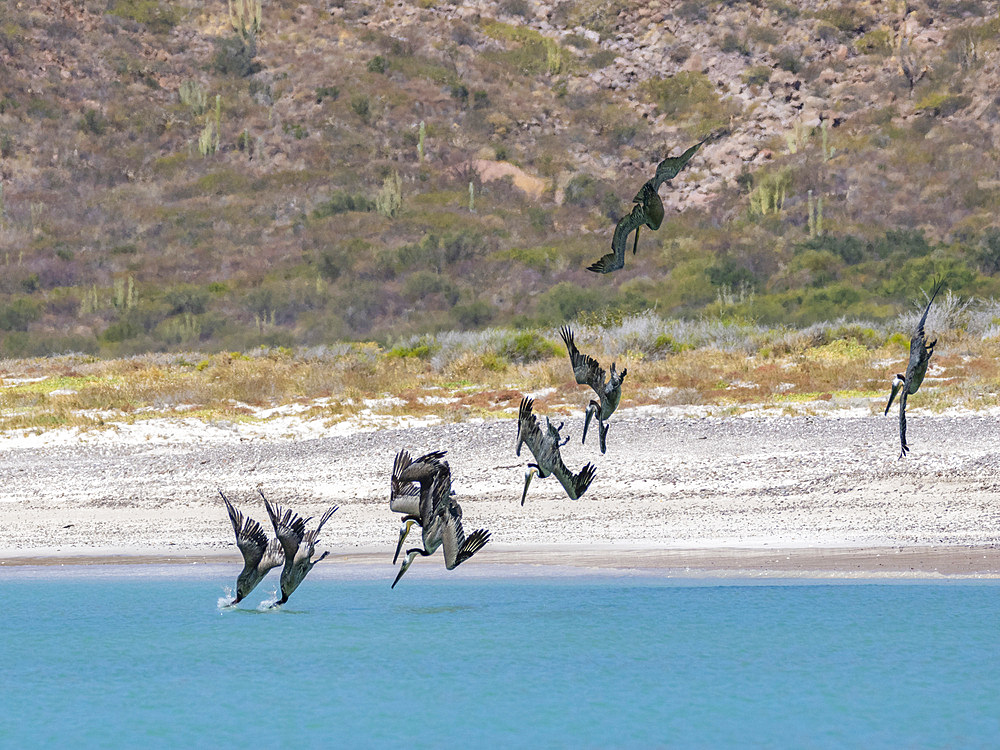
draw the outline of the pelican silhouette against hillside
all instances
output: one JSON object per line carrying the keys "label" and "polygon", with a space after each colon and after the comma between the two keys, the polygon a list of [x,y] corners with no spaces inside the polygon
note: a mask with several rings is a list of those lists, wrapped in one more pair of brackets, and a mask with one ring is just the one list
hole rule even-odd
{"label": "pelican silhouette against hillside", "polygon": [[521,445],[526,444],[533,455],[536,463],[528,463],[529,469],[525,476],[525,482],[521,500],[522,507],[532,478],[536,472],[542,479],[554,474],[571,499],[577,499],[584,494],[592,482],[597,469],[591,463],[587,463],[577,475],[572,474],[561,458],[560,447],[568,442],[568,437],[561,440],[560,433],[562,424],[557,427],[553,426],[547,416],[545,432],[540,428],[537,417],[532,412],[534,400],[525,396],[520,403],[516,449],[516,455],[520,457]]}
{"label": "pelican silhouette against hillside", "polygon": [[612,252],[604,255],[587,269],[599,273],[609,273],[624,267],[628,237],[634,230],[633,255],[636,255],[640,229],[644,225],[655,231],[660,227],[665,213],[663,204],[658,192],[661,184],[676,177],[703,144],[716,136],[710,135],[689,148],[677,157],[668,157],[659,163],[653,178],[644,183],[633,199],[634,205],[630,213],[620,219],[616,225],[612,240]]}
{"label": "pelican silhouette against hillside", "polygon": [[930,307],[944,283],[943,279],[937,283],[932,292],[910,342],[909,360],[905,374],[896,374],[892,380],[890,396],[884,414],[886,416],[893,402],[899,392],[899,431],[901,447],[900,459],[905,457],[909,450],[906,438],[906,421],[905,410],[908,395],[916,393],[924,379],[937,339],[927,343],[924,327]]}
{"label": "pelican silhouette against hillside", "polygon": [[237,545],[244,559],[244,567],[238,576],[236,584],[236,595],[230,606],[237,604],[248,596],[252,591],[264,578],[270,570],[282,564],[285,558],[281,544],[277,538],[269,540],[263,529],[257,521],[245,516],[235,508],[225,495],[219,490],[224,501],[236,536]]}
{"label": "pelican silhouette against hillside", "polygon": [[421,525],[421,503],[428,501],[431,486],[435,477],[439,471],[450,470],[446,461],[441,461],[447,451],[435,451],[413,459],[406,450],[400,450],[395,457],[391,479],[390,498],[390,509],[394,512],[403,514],[399,539],[393,561],[396,563],[403,541],[409,530],[408,524],[412,522]]}
{"label": "pelican silhouette against hillside", "polygon": [[390,588],[394,588],[418,556],[430,557],[439,547],[443,547],[446,569],[451,570],[470,558],[485,546],[492,536],[487,529],[478,529],[466,538],[462,524],[462,509],[452,494],[450,467],[443,461],[434,474],[428,493],[421,493],[419,519],[405,520],[397,548],[397,557],[407,535],[416,523],[421,526],[423,548],[410,548]]}
{"label": "pelican silhouette against hillside", "polygon": [[600,449],[602,454],[606,453],[606,437],[609,426],[604,423],[616,411],[621,399],[621,385],[627,374],[627,369],[623,369],[620,374],[616,372],[616,364],[612,363],[610,370],[610,378],[606,378],[605,371],[593,357],[581,354],[575,344],[573,332],[569,326],[565,326],[560,329],[560,334],[567,348],[577,384],[590,386],[598,396],[597,400],[591,399],[587,407],[583,432],[582,442],[585,443],[590,421],[596,415],[598,422]]}
{"label": "pelican silhouette against hillside", "polygon": [[284,510],[279,506],[273,506],[261,492],[267,512],[285,554],[285,561],[280,580],[282,597],[272,606],[278,606],[284,604],[315,565],[330,553],[325,551],[316,561],[312,560],[322,527],[339,507],[335,505],[330,507],[321,517],[315,530],[305,531],[305,525],[311,518],[303,518],[291,510]]}

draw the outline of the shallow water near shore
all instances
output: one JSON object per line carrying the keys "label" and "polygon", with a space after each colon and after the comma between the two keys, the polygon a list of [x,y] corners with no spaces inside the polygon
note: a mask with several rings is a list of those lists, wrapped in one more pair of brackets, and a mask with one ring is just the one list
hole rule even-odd
{"label": "shallow water near shore", "polygon": [[426,747],[497,742],[506,747],[893,747],[992,746],[1000,732],[1000,673],[994,668],[1000,649],[1000,583],[993,581],[796,581],[589,576],[501,578],[405,578],[391,591],[388,579],[309,577],[282,609],[262,610],[257,605],[272,598],[278,576],[267,579],[238,609],[218,606],[237,569],[183,570],[175,566],[104,570],[76,566],[58,570],[21,569],[0,574],[3,635],[0,652],[4,680],[0,746],[50,746],[71,740],[79,747],[197,747],[235,744]]}

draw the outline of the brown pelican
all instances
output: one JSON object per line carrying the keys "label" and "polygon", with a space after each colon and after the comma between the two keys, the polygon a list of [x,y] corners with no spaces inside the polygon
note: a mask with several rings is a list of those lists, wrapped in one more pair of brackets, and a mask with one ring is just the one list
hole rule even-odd
{"label": "brown pelican", "polygon": [[542,431],[535,416],[532,412],[533,400],[525,396],[520,403],[516,455],[520,455],[522,443],[526,443],[537,463],[529,463],[530,471],[526,473],[521,502],[523,506],[531,479],[536,472],[542,479],[554,474],[571,499],[577,499],[583,495],[591,484],[596,472],[595,467],[590,463],[586,464],[577,475],[573,475],[563,462],[559,449],[570,438],[560,441],[560,432],[562,424],[555,428],[546,416],[546,432]]}
{"label": "brown pelican", "polygon": [[686,165],[702,145],[715,136],[711,135],[694,145],[677,157],[668,157],[659,163],[653,178],[645,182],[633,199],[634,206],[630,213],[620,219],[616,225],[612,240],[612,252],[604,255],[587,269],[599,273],[609,273],[624,267],[628,235],[634,230],[633,255],[636,255],[640,229],[644,224],[654,231],[659,228],[664,217],[664,207],[657,191],[661,184],[674,178]]}
{"label": "brown pelican", "polygon": [[407,451],[402,450],[396,455],[391,479],[390,500],[390,509],[395,512],[404,514],[399,539],[393,561],[394,565],[397,560],[403,541],[413,522],[421,525],[421,503],[427,501],[433,480],[440,470],[450,471],[447,462],[441,460],[447,452],[437,451],[412,459]]}
{"label": "brown pelican", "polygon": [[931,304],[943,285],[945,279],[941,279],[933,290],[910,342],[910,352],[908,365],[905,374],[896,374],[892,380],[890,397],[883,415],[887,415],[893,401],[899,392],[899,430],[901,446],[900,459],[910,451],[906,439],[906,422],[905,411],[907,396],[916,392],[924,379],[937,340],[927,343],[924,327]]}
{"label": "brown pelican", "polygon": [[612,363],[610,370],[610,378],[606,380],[604,370],[594,358],[581,354],[575,344],[573,332],[567,325],[560,329],[560,334],[567,347],[577,384],[590,386],[596,393],[599,400],[591,399],[586,411],[582,442],[585,442],[590,420],[596,414],[598,420],[600,449],[603,455],[606,451],[606,435],[610,425],[603,424],[614,412],[618,406],[621,398],[621,385],[628,371],[624,368],[619,375],[616,371],[616,364]]}
{"label": "brown pelican", "polygon": [[280,542],[276,538],[269,541],[265,532],[258,522],[244,515],[234,507],[225,495],[219,490],[224,501],[235,533],[238,547],[244,557],[244,567],[238,576],[236,584],[236,595],[231,605],[237,604],[250,594],[272,568],[282,564],[285,558]]}
{"label": "brown pelican", "polygon": [[338,508],[335,504],[322,515],[316,529],[306,532],[305,525],[310,518],[303,518],[291,510],[284,510],[279,506],[272,506],[261,491],[268,514],[285,554],[285,563],[280,580],[282,596],[273,606],[284,604],[312,568],[330,553],[325,552],[315,561],[311,560],[322,527]]}
{"label": "brown pelican", "polygon": [[420,518],[405,521],[397,549],[397,554],[412,526],[417,522],[421,525],[423,548],[409,549],[391,588],[395,587],[417,556],[431,556],[438,548],[443,546],[446,569],[451,570],[470,558],[490,540],[490,531],[481,528],[466,538],[462,525],[462,510],[452,493],[450,471],[447,463],[443,463],[441,469],[435,473],[428,493],[420,498]]}

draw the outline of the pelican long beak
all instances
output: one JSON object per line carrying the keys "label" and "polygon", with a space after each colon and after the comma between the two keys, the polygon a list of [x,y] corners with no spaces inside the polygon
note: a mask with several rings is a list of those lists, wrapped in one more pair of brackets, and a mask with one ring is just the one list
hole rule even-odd
{"label": "pelican long beak", "polygon": [[890,397],[883,415],[887,415],[890,408],[896,396],[904,381],[896,375],[892,382]]}
{"label": "pelican long beak", "polygon": [[583,432],[582,443],[585,443],[589,425],[598,408],[595,402],[591,401],[588,405],[585,416],[585,422]]}
{"label": "pelican long beak", "polygon": [[396,563],[404,542],[414,522],[412,520],[408,520],[401,528],[393,560],[393,564]]}
{"label": "pelican long beak", "polygon": [[416,555],[416,552],[410,552],[400,567],[399,571],[390,588],[394,588],[395,586],[403,576],[410,566]]}
{"label": "pelican long beak", "polygon": [[525,476],[525,481],[524,488],[522,493],[521,504],[523,507],[528,489],[533,476],[538,472],[533,468],[527,472]]}

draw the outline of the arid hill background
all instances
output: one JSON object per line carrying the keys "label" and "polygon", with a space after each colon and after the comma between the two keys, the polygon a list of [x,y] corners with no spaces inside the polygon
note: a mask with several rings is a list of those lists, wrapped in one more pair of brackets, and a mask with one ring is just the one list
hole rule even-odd
{"label": "arid hill background", "polygon": [[[669,317],[729,316],[768,325],[802,325],[845,317],[880,321],[909,309],[934,276],[948,273],[950,289],[965,297],[991,298],[1000,291],[1000,20],[997,2],[781,2],[526,2],[373,2],[347,0],[226,4],[223,0],[5,0],[0,5],[0,355],[23,356],[72,351],[112,356],[159,350],[232,350],[371,339],[391,347],[422,333],[504,326],[551,326],[574,318],[599,322],[650,309]],[[644,231],[623,272],[601,277],[584,269],[608,250],[613,227],[657,162],[722,126],[730,132],[701,150],[682,174],[661,190],[668,216],[657,233]]]}

